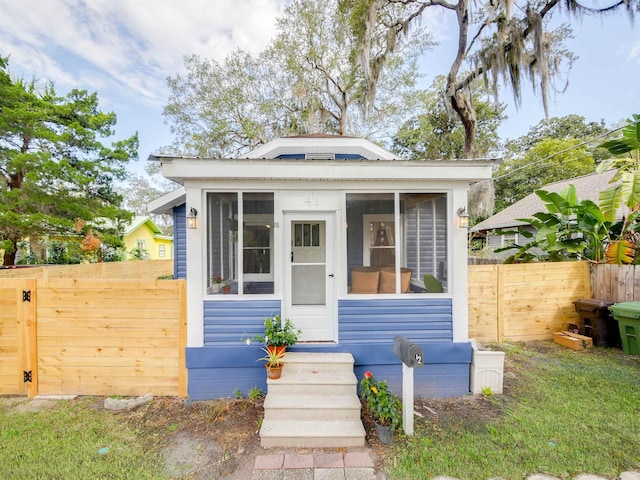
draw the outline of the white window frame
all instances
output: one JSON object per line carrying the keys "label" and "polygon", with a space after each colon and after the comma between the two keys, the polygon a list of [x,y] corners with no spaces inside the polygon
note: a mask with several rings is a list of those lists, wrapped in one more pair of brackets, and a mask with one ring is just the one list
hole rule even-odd
{"label": "white window frame", "polygon": [[[243,280],[248,281],[265,282],[269,281],[274,282],[274,231],[274,227],[272,224],[269,230],[269,247],[270,267],[271,271],[268,273],[243,273]],[[259,226],[271,221],[272,215],[266,214],[243,214],[243,231],[245,225],[254,226]],[[253,247],[248,248],[244,246],[244,242],[242,242],[242,252],[248,249],[252,249]]]}

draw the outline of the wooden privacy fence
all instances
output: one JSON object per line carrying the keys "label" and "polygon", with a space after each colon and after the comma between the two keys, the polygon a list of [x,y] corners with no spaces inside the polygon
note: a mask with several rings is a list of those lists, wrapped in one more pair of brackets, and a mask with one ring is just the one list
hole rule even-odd
{"label": "wooden privacy fence", "polygon": [[0,279],[5,278],[82,278],[107,279],[111,278],[130,279],[150,279],[173,274],[174,265],[173,260],[141,260],[139,261],[129,261],[68,265],[53,265],[26,267],[11,269],[0,269]]}
{"label": "wooden privacy fence", "polygon": [[592,298],[594,298],[616,302],[640,301],[640,266],[634,265],[617,265],[595,264],[591,266],[591,284]]}
{"label": "wooden privacy fence", "polygon": [[0,394],[55,395],[142,395],[150,392],[156,395],[187,396],[187,372],[185,366],[186,328],[186,284],[184,280],[121,280],[48,278],[44,279],[0,279]]}
{"label": "wooden privacy fence", "polygon": [[569,323],[575,323],[580,319],[573,303],[576,299],[591,298],[589,264],[585,262],[564,262],[560,263],[541,263],[506,265],[469,265],[469,337],[482,342],[523,341],[551,339],[553,332],[566,330]]}
{"label": "wooden privacy fence", "polygon": [[[44,267],[46,278],[0,278],[0,394],[51,395],[58,394],[107,395],[139,395],[147,393],[186,396],[187,376],[185,365],[186,329],[186,284],[184,280],[149,280],[78,278],[52,278],[58,271],[57,267]],[[563,330],[580,319],[572,302],[581,298],[599,298],[612,301],[640,301],[640,271],[634,266],[591,265],[586,262],[566,262],[511,265],[469,265],[469,337],[482,342],[551,339],[553,332]],[[151,265],[154,261],[103,263],[102,275],[132,275],[131,270],[110,271],[109,267],[124,267],[137,264]],[[34,269],[17,269],[10,272],[20,273]]]}

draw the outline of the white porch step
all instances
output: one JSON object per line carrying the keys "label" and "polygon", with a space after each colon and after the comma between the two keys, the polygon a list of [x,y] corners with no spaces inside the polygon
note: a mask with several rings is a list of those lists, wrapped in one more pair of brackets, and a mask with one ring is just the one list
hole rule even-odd
{"label": "white porch step", "polygon": [[336,394],[328,395],[297,394],[268,395],[264,402],[265,415],[263,420],[327,420],[346,421],[360,418],[361,404],[357,396]]}
{"label": "white porch step", "polygon": [[335,448],[340,447],[363,446],[365,433],[360,417],[360,401],[357,395],[357,380],[353,372],[353,355],[342,353],[312,353],[290,352],[285,355],[285,365],[280,379],[267,381],[268,391],[264,404],[265,414],[260,432],[261,444],[264,448],[278,447]]}
{"label": "white porch step", "polygon": [[264,421],[260,430],[261,446],[265,448],[282,447],[321,448],[356,447],[364,445],[365,431],[360,419],[348,421],[303,421],[299,420],[281,421]]}
{"label": "white porch step", "polygon": [[285,354],[284,362],[287,366],[290,372],[303,372],[307,373],[320,370],[324,372],[335,371],[349,372],[353,373],[354,360],[352,355],[347,353],[322,353],[300,352],[289,352]]}

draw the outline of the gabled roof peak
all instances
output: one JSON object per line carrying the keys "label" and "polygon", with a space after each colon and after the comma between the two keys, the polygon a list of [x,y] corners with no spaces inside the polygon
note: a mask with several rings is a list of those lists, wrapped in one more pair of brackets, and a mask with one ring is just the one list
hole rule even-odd
{"label": "gabled roof peak", "polygon": [[395,160],[401,158],[368,140],[363,138],[324,134],[310,134],[306,135],[277,138],[255,149],[247,154],[247,158],[253,159],[268,158],[273,159],[285,156],[296,155],[304,155],[308,158],[348,157],[353,158],[358,157],[370,160]]}

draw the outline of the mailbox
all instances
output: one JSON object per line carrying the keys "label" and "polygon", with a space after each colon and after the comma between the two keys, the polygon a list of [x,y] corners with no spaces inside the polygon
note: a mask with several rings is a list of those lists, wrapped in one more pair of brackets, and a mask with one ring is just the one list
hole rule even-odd
{"label": "mailbox", "polygon": [[395,336],[393,343],[393,354],[397,357],[408,367],[424,367],[424,358],[423,349],[418,345],[412,342],[405,337],[401,336]]}

